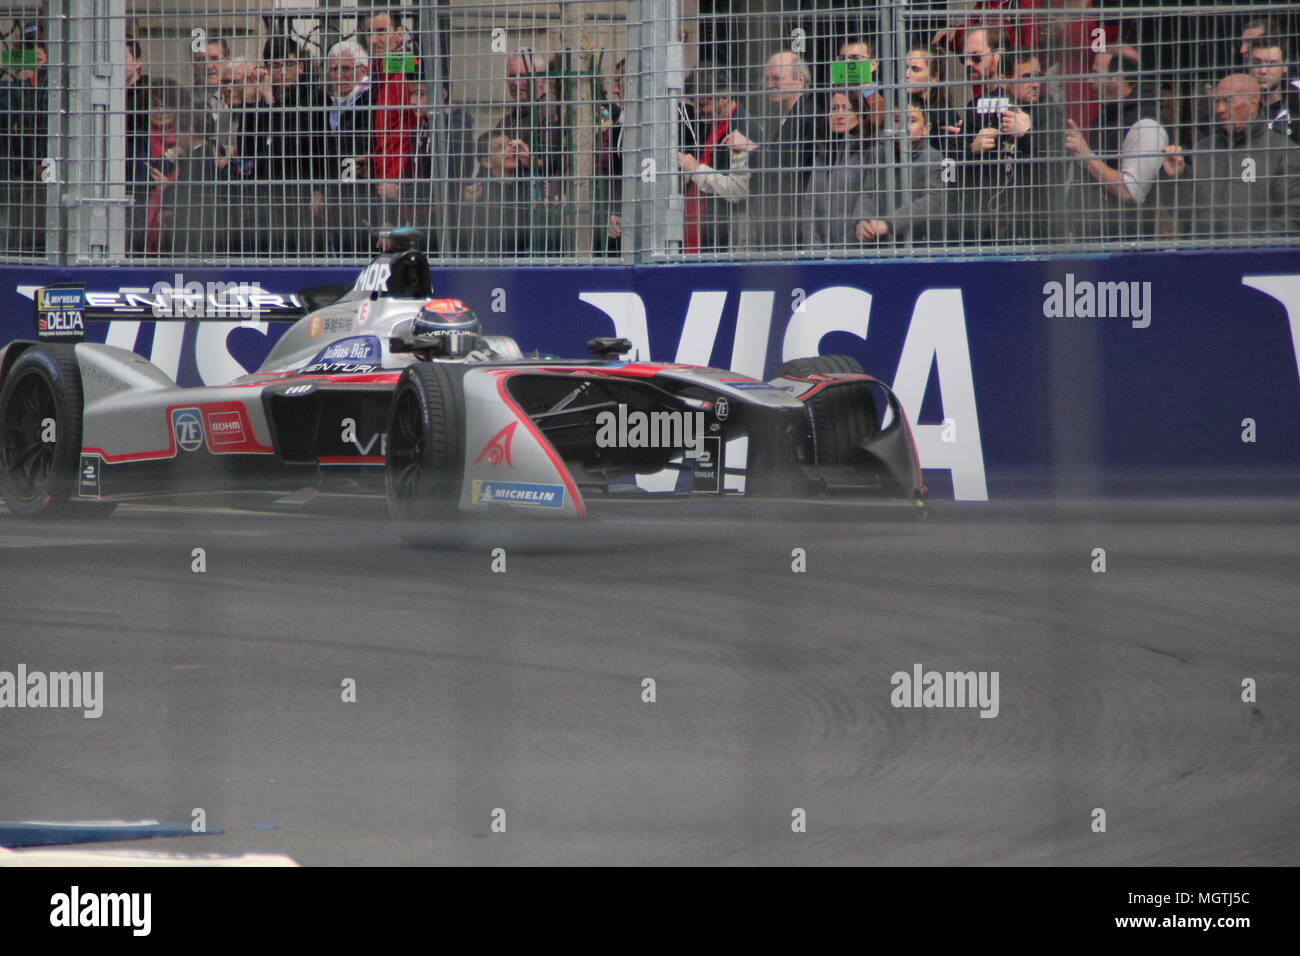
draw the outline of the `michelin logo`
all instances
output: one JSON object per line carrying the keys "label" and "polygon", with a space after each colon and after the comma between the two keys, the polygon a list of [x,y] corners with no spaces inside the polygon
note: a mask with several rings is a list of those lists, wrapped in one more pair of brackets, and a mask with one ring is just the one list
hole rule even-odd
{"label": "michelin logo", "polygon": [[472,500],[474,504],[504,504],[555,509],[562,508],[564,504],[564,488],[559,485],[473,480],[472,486]]}

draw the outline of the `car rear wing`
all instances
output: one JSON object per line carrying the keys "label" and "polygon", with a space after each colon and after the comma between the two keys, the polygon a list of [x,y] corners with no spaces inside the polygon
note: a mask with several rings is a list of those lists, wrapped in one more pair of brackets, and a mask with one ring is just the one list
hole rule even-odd
{"label": "car rear wing", "polygon": [[38,340],[76,343],[84,340],[87,323],[98,321],[293,321],[310,311],[301,293],[269,293],[255,283],[192,282],[182,285],[160,282],[151,287],[124,287],[110,291],[89,290],[83,283],[67,283],[41,287],[33,290],[34,330]]}

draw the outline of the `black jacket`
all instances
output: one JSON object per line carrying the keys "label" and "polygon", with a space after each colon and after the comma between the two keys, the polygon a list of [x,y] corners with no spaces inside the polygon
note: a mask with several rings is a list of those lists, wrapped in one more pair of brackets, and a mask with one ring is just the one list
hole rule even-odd
{"label": "black jacket", "polygon": [[483,192],[477,200],[463,199],[463,186],[458,186],[462,191],[458,217],[450,223],[455,248],[462,254],[477,256],[509,256],[527,253],[533,248],[534,232],[538,235],[540,248],[544,239],[541,229],[534,229],[533,214],[535,185],[527,176],[511,175],[502,177],[484,176],[472,181],[481,185]]}
{"label": "black jacket", "polygon": [[1270,130],[1285,136],[1293,142],[1300,144],[1300,81],[1293,81],[1284,88],[1281,100],[1273,104],[1261,104],[1261,110]]}
{"label": "black jacket", "polygon": [[797,247],[800,237],[800,219],[804,203],[804,188],[811,170],[818,143],[818,117],[811,93],[804,93],[784,117],[771,117],[766,124],[766,135],[759,148],[750,155],[751,181],[751,224],[758,249],[764,251],[779,249],[792,250]]}
{"label": "black jacket", "polygon": [[303,79],[291,86],[277,91],[281,99],[273,107],[262,104],[242,108],[235,112],[239,133],[237,140],[237,156],[244,176],[262,182],[272,182],[290,186],[296,190],[307,189],[326,174],[323,164],[323,152],[314,155],[313,144],[318,145],[326,130],[325,98],[318,85]]}
{"label": "black jacket", "polygon": [[962,135],[965,146],[961,174],[963,227],[967,235],[1004,239],[1033,238],[1049,235],[1059,214],[1061,186],[1065,179],[1064,118],[1056,104],[1045,100],[1035,104],[1011,104],[1011,108],[1022,110],[1030,117],[1030,131],[1018,137],[999,133],[994,149],[975,154],[970,143],[983,127],[1000,128],[1000,116],[981,113],[978,97],[965,108]]}

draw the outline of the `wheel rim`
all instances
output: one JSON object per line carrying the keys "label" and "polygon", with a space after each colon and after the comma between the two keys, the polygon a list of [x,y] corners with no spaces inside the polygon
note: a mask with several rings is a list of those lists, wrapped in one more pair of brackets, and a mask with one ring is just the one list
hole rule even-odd
{"label": "wheel rim", "polygon": [[409,517],[421,499],[425,441],[423,422],[423,410],[414,390],[408,388],[399,393],[393,413],[393,424],[387,450],[387,476],[390,497],[401,517]]}
{"label": "wheel rim", "polygon": [[[14,383],[0,423],[0,466],[5,474],[10,491],[18,500],[31,501],[45,494],[54,469],[59,427],[55,394],[51,384],[35,368],[22,371]],[[42,441],[43,422],[47,419],[54,419],[56,442]]]}

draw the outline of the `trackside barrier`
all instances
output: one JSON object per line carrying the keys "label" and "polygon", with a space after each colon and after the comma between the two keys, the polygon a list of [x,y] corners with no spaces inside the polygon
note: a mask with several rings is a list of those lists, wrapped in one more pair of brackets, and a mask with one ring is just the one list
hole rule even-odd
{"label": "trackside barrier", "polygon": [[[636,343],[633,359],[708,364],[764,376],[787,358],[813,354],[851,354],[895,389],[910,415],[931,494],[973,500],[1045,495],[1296,494],[1300,487],[1300,253],[1221,252],[1040,260],[595,268],[434,268],[434,291],[464,298],[478,311],[488,331],[514,336],[525,349],[578,357],[592,336],[618,334]],[[149,322],[126,318],[91,324],[86,338],[136,350],[183,384],[219,384],[257,366],[289,323],[254,319]],[[0,342],[32,337],[32,294],[38,286],[75,280],[91,292],[145,301],[157,282],[177,283],[175,270],[0,268]],[[183,282],[257,283],[267,294],[286,295],[313,285],[349,283],[357,269],[184,269]]]}

